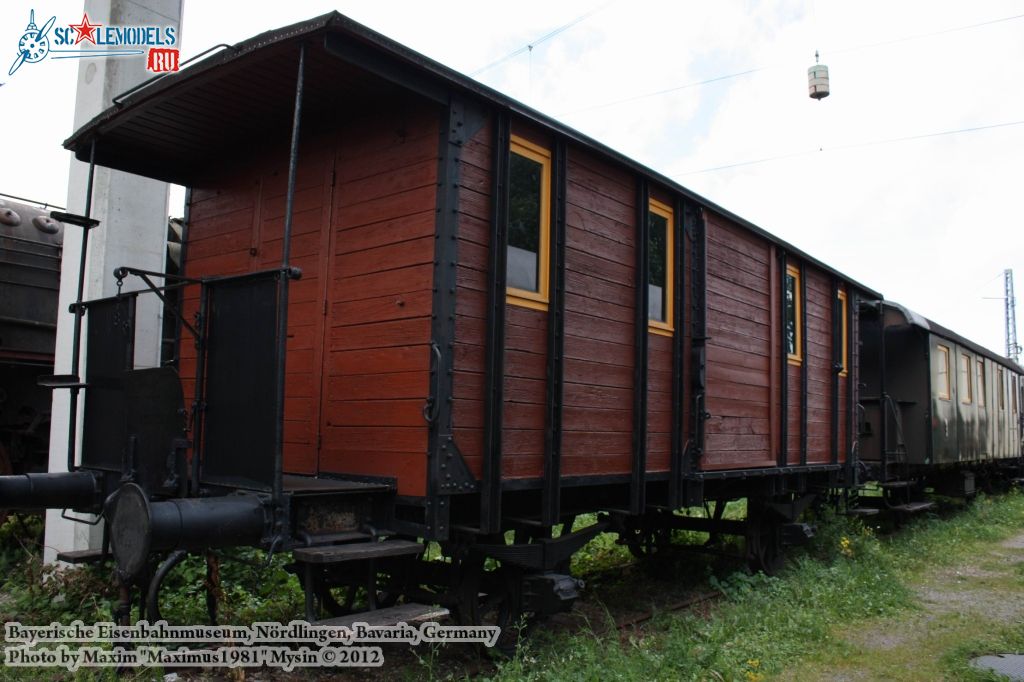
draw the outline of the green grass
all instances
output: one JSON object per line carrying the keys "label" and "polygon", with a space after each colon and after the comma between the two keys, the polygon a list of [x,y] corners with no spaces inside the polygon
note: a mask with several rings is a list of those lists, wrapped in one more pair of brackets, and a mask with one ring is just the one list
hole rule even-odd
{"label": "green grass", "polygon": [[[817,521],[818,532],[811,545],[795,552],[789,566],[777,577],[747,574],[737,564],[686,555],[655,576],[626,567],[633,559],[610,533],[598,536],[573,558],[573,569],[590,583],[582,625],[537,628],[515,658],[484,667],[484,675],[496,680],[732,680],[752,682],[798,671],[791,679],[820,679],[824,672],[859,667],[879,679],[903,665],[914,665],[913,654],[896,650],[866,657],[864,647],[844,636],[850,628],[902,628],[922,615],[913,587],[924,572],[954,566],[1024,528],[1024,495],[1014,493],[996,498],[981,498],[961,511],[918,519],[896,533],[881,534],[855,520],[827,515]],[[108,569],[92,568],[45,576],[34,541],[41,529],[39,520],[9,521],[0,528],[0,612],[6,620],[36,623],[109,620],[115,597]],[[236,561],[222,561],[222,623],[297,618],[303,600],[296,579],[285,572],[283,555],[268,564],[264,553],[245,550],[231,554]],[[967,667],[968,658],[985,652],[1024,650],[1024,627],[996,627],[947,613],[933,622],[936,635],[927,648],[929,675],[954,679],[983,680],[992,678]],[[173,622],[205,622],[204,559],[192,556],[170,576],[163,592],[162,614]],[[651,621],[625,632],[614,627],[613,619],[646,607],[650,599],[665,606],[673,600],[669,592],[683,590],[717,590],[723,597],[710,608],[657,612]],[[402,678],[465,676],[465,654],[421,648],[390,672]],[[993,578],[991,588],[1024,595],[1024,562]],[[52,679],[52,671],[0,671],[0,679]],[[110,671],[80,671],[63,679],[114,679]],[[742,503],[729,507],[727,516],[742,516]],[[701,541],[706,535],[681,534],[680,540]],[[157,671],[148,671],[133,679],[149,679]],[[980,568],[996,566],[982,556]],[[582,517],[577,526],[593,521]]]}
{"label": "green grass", "polygon": [[[894,535],[882,537],[857,521],[844,518],[824,518],[814,543],[796,557],[778,578],[737,572],[722,578],[711,576],[708,581],[725,596],[709,615],[687,612],[661,614],[648,626],[627,636],[594,634],[598,626],[579,633],[535,638],[517,657],[499,666],[494,680],[607,680],[762,680],[799,661],[858,653],[834,634],[841,625],[882,622],[899,614],[913,613],[917,606],[910,584],[921,571],[955,564],[984,546],[1024,529],[1024,496],[1016,493],[999,498],[981,498],[962,512],[946,516],[919,519]],[[969,635],[939,657],[945,673],[954,678],[986,679],[966,669],[966,655],[996,650],[1020,650],[1022,646],[1020,629],[988,633],[953,629],[954,638]]]}

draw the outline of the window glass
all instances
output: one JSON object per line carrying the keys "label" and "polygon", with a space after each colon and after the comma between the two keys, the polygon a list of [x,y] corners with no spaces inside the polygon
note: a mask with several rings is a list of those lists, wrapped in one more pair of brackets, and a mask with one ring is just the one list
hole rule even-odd
{"label": "window glass", "polygon": [[527,291],[539,292],[539,279],[541,224],[541,187],[543,172],[542,164],[513,152],[510,161],[510,180],[507,279],[507,285]]}
{"label": "window glass", "polygon": [[935,356],[935,365],[936,387],[939,398],[949,400],[950,396],[949,357],[949,348],[938,344]]}
{"label": "window glass", "polygon": [[506,283],[509,302],[515,304],[542,310],[547,310],[550,225],[550,152],[524,139],[513,136],[510,145],[509,170],[509,196],[507,234],[508,245],[506,256]]}
{"label": "window glass", "polygon": [[649,205],[648,220],[648,317],[651,328],[672,331],[673,266],[672,257],[673,250],[672,209],[667,205],[652,199]]}
{"label": "window glass", "polygon": [[977,387],[977,401],[979,406],[984,407],[986,403],[986,386],[984,365],[984,361],[978,360],[976,365]]}
{"label": "window glass", "polygon": [[1005,395],[1006,389],[1004,371],[1001,367],[997,369],[997,383],[996,389],[998,393],[998,404],[1000,410],[1005,409]]}
{"label": "window glass", "polygon": [[799,270],[792,266],[788,266],[785,281],[785,317],[786,347],[788,358],[793,361],[798,362],[802,361],[801,348],[801,335],[800,322],[801,312],[800,289],[800,277]]}
{"label": "window glass", "polygon": [[960,389],[961,401],[966,404],[970,404],[973,400],[972,380],[971,371],[971,359],[969,355],[965,354],[961,354],[960,371]]}

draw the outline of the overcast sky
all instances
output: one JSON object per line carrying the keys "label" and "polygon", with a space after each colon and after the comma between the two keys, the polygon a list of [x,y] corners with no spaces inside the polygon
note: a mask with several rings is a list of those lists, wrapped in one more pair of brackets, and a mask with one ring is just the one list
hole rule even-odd
{"label": "overcast sky", "polygon": [[[514,3],[464,2],[304,1],[250,4],[186,0],[182,33],[183,59],[215,44],[233,42],[334,9],[577,128],[787,240],[869,286],[1000,353],[1004,351],[1002,270],[1012,267],[1024,281],[1024,1],[722,1],[662,2],[630,0],[521,1]],[[70,155],[60,145],[71,132],[76,62],[47,59],[7,77],[8,61],[0,71],[0,150],[0,192],[64,204]],[[0,52],[13,60],[30,9],[68,23],[81,19],[81,1],[4,0],[0,5]],[[832,95],[818,103],[807,96],[807,72],[817,48],[831,72]],[[523,52],[479,73],[482,68],[522,48]],[[539,39],[568,24],[573,24],[545,41]]]}

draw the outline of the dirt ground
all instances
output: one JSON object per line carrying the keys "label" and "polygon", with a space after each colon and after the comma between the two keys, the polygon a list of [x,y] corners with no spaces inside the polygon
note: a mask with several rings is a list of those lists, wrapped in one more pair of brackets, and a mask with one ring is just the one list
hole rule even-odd
{"label": "dirt ground", "polygon": [[1024,628],[1024,532],[1002,542],[994,543],[965,562],[950,568],[942,568],[924,574],[913,586],[920,606],[895,618],[864,622],[839,629],[834,634],[836,643],[827,656],[808,661],[783,672],[778,679],[802,682],[806,680],[832,680],[840,682],[855,682],[871,680],[956,680],[960,676],[951,671],[951,659],[969,658],[959,651],[964,643],[1015,627]]}

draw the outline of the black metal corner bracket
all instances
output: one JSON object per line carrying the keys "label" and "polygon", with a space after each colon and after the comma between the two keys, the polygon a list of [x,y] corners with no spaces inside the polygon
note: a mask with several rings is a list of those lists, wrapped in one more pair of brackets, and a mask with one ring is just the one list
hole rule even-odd
{"label": "black metal corner bracket", "polygon": [[458,220],[461,153],[465,144],[485,123],[485,113],[472,103],[452,95],[447,106],[439,108],[438,169],[436,204],[434,268],[431,334],[432,343],[431,388],[424,411],[428,424],[428,499],[426,503],[426,529],[431,539],[446,539],[449,533],[450,495],[475,492],[477,483],[467,466],[454,438],[452,412],[453,400],[458,247]]}

